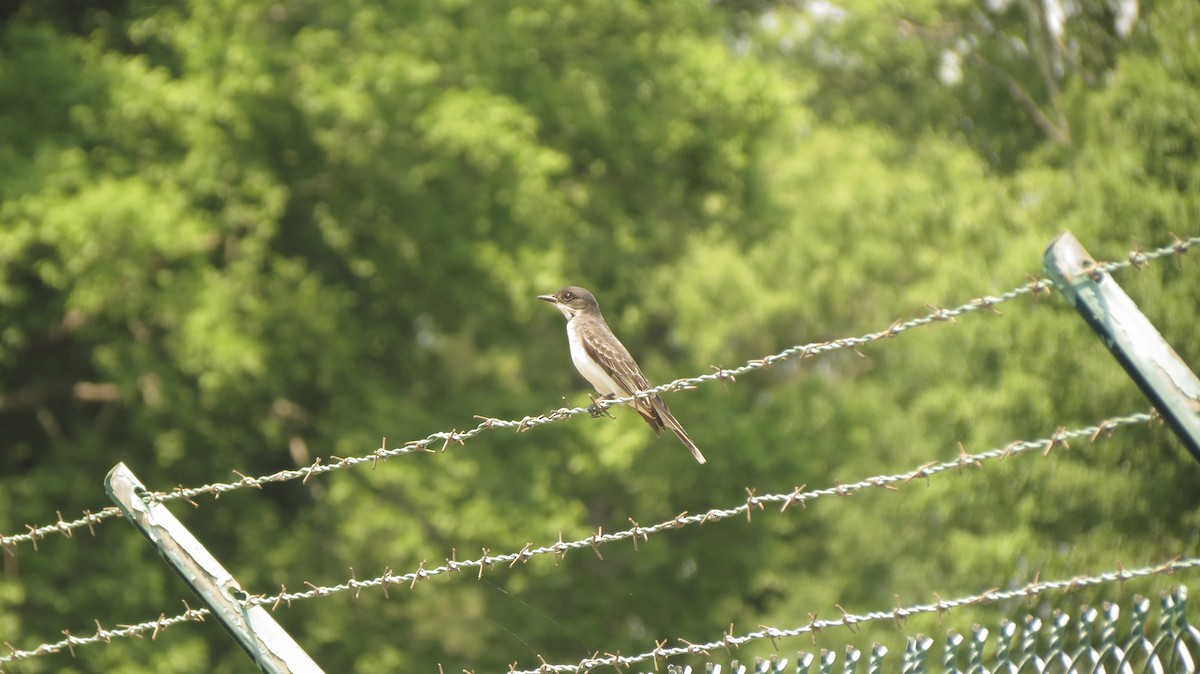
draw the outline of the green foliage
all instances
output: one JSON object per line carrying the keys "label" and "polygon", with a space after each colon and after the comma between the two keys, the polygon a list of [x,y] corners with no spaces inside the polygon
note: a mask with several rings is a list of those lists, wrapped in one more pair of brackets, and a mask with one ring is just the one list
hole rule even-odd
{"label": "green foliage", "polygon": [[[1167,0],[1146,8],[1126,37],[1105,3],[1081,3],[1057,43],[1039,32],[1039,3],[851,1],[801,10],[763,3],[263,1],[90,6],[19,4],[0,34],[0,372],[0,533],[105,506],[100,479],[119,460],[157,490],[265,474],[477,424],[474,414],[512,419],[587,400],[571,367],[560,316],[533,297],[572,282],[594,289],[609,320],[655,382],[736,365],[795,344],[856,335],[1025,283],[1052,237],[1069,227],[1101,258],[1195,233],[1200,206],[1200,59],[1195,2]],[[536,546],[740,504],[747,495],[850,482],[993,447],[1145,408],[1146,401],[1068,306],[1043,294],[861,349],[782,364],[667,399],[711,461],[698,467],[672,437],[656,439],[629,409],[513,433],[497,429],[437,452],[172,508],[253,593],[366,577]],[[276,615],[328,671],[475,670],[575,661],[595,652],[645,652],[661,639],[703,640],[761,623],[792,627],[836,610],[862,611],[1049,578],[1197,553],[1200,470],[1160,426],[898,487],[654,535],[650,540],[583,551],[398,587],[300,602]],[[58,636],[178,612],[187,591],[126,523],[18,546],[0,577],[0,640],[27,649]],[[245,671],[245,657],[213,623],[16,664],[13,671]],[[1200,278],[1190,257],[1119,277],[1187,362],[1200,363],[1195,327]],[[1003,606],[955,612],[959,626],[1016,610]],[[852,638],[894,641],[895,628],[882,624]],[[842,644],[848,634],[820,634],[821,645]],[[738,657],[769,653],[763,642]]]}

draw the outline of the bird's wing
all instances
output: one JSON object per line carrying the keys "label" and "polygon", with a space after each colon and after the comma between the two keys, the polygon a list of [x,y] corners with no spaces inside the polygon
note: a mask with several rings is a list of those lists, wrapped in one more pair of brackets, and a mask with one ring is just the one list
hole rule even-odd
{"label": "bird's wing", "polygon": [[[636,391],[645,391],[653,387],[623,344],[618,340],[604,322],[598,322],[581,327],[580,340],[588,355],[606,371],[627,396]],[[689,449],[698,463],[706,463],[702,453],[670,411],[665,402],[658,395],[634,401],[634,407],[657,434],[664,428],[670,428]]]}
{"label": "bird's wing", "polygon": [[[630,395],[636,391],[643,391],[653,387],[623,344],[612,334],[605,324],[599,322],[581,327],[580,337],[583,347],[591,358],[608,372],[611,377],[623,390],[626,395]],[[647,399],[635,401],[636,408],[649,421],[651,417],[657,418],[657,414]]]}

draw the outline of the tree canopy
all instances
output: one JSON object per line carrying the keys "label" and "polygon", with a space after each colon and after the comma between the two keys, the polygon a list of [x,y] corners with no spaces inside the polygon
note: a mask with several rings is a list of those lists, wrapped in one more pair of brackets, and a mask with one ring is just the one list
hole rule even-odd
{"label": "tree canopy", "polygon": [[[1200,198],[1200,5],[1192,0],[821,2],[475,2],[251,0],[9,3],[0,16],[0,535],[106,507],[102,477],[119,460],[159,491],[328,462],[450,430],[588,404],[587,385],[572,369],[560,315],[534,298],[573,283],[593,290],[609,322],[656,384],[742,364],[792,346],[858,335],[1028,283],[1048,243],[1065,228],[1106,259],[1198,233]],[[172,508],[251,593],[270,594],[439,563],[538,546],[737,505],[756,494],[829,487],[1025,440],[1150,407],[1118,365],[1057,294],[1040,293],[873,344],[785,362],[665,397],[710,461],[699,467],[670,434],[657,439],[628,406],[517,432],[495,429],[447,447]],[[653,649],[656,639],[710,640],[731,628],[806,624],[811,616],[972,592],[1200,553],[1200,468],[1162,425],[1121,429],[1112,438],[999,461],[942,478],[657,534],[640,541],[394,587],[300,602],[274,614],[326,671],[487,671]],[[113,521],[7,549],[0,578],[0,640],[20,650],[72,633],[179,612],[192,597],[128,523]],[[13,672],[247,672],[247,660],[213,621],[165,629],[154,641],[128,639],[4,665]],[[1200,368],[1200,270],[1191,254],[1118,277],[1187,363]],[[827,645],[897,638],[891,624],[813,637]],[[959,625],[1015,610],[1004,604],[955,611]],[[1113,587],[1081,591],[1072,601],[1102,601]],[[766,641],[743,649],[742,657],[773,652]]]}

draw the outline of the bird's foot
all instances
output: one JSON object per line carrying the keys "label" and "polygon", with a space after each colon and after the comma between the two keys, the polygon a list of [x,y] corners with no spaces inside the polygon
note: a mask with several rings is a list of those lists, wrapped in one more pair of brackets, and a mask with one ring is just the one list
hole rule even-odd
{"label": "bird's foot", "polygon": [[611,400],[616,397],[612,394],[606,395],[598,399],[589,395],[593,402],[587,409],[587,410],[592,418],[597,418],[603,415],[616,419],[604,408],[599,405],[599,401]]}

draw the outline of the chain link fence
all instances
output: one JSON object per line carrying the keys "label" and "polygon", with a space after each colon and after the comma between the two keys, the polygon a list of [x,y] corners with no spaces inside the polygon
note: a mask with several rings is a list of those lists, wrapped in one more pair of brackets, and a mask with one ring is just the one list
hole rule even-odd
{"label": "chain link fence", "polygon": [[[778,656],[745,664],[733,659],[727,669],[711,661],[705,667],[706,674],[883,674],[887,673],[912,674],[1188,674],[1197,672],[1197,657],[1200,653],[1200,631],[1189,623],[1186,616],[1187,588],[1181,585],[1162,594],[1156,621],[1149,598],[1134,596],[1128,621],[1120,621],[1120,606],[1109,602],[1098,608],[1083,606],[1075,617],[1056,610],[1048,620],[1029,615],[1019,622],[1003,620],[995,631],[977,624],[968,634],[950,630],[941,643],[926,635],[909,636],[904,651],[894,653],[878,643],[868,653],[851,646],[839,651],[826,649],[818,653],[798,652],[794,660]],[[667,674],[698,674],[692,666],[667,665]]]}

